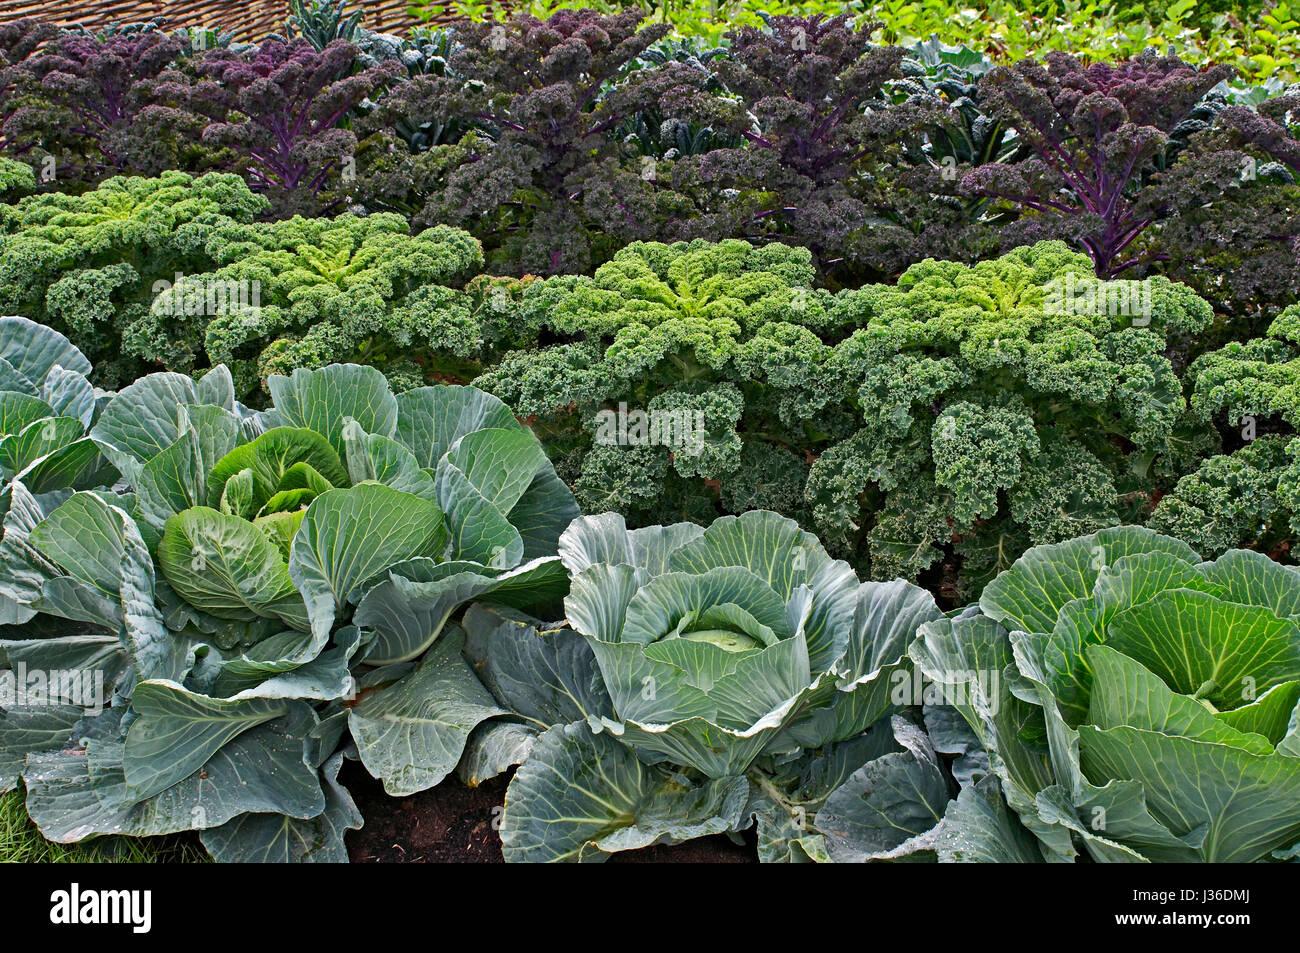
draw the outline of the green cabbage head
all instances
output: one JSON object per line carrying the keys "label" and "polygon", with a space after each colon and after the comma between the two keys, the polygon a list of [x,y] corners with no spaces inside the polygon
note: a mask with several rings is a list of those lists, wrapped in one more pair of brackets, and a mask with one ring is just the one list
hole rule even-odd
{"label": "green cabbage head", "polygon": [[[1300,843],[1300,572],[1252,551],[1233,550],[1208,563],[1182,542],[1137,527],[1121,527],[1031,550],[986,588],[977,609],[924,626],[910,652],[927,676],[952,686],[979,668],[1009,666],[1000,697],[971,690],[958,707],[984,743],[1014,819],[989,797],[989,788],[965,790],[945,823],[966,829],[968,844],[1022,845],[1022,855],[998,859],[1071,859],[1082,848],[1096,860],[1242,862],[1295,857]],[[969,859],[992,859],[975,846]]]}
{"label": "green cabbage head", "polygon": [[589,640],[617,717],[604,723],[647,762],[667,761],[692,767],[714,778],[742,773],[764,750],[814,747],[856,735],[889,711],[890,672],[903,661],[901,649],[918,623],[940,615],[928,593],[903,584],[861,585],[848,564],[830,558],[817,540],[790,520],[770,511],[753,511],[737,517],[722,517],[706,529],[687,523],[628,531],[616,513],[580,518],[561,536],[560,555],[573,577],[565,611],[570,625]]}
{"label": "green cabbage head", "polygon": [[565,622],[548,623],[478,604],[465,614],[466,654],[506,715],[471,739],[464,762],[478,781],[522,761],[510,784],[500,830],[506,861],[599,861],[618,851],[755,828],[759,859],[767,861],[926,859],[939,854],[938,826],[956,786],[921,722],[907,647],[920,625],[943,617],[930,594],[901,580],[863,583],[794,522],[773,512],[757,510],[702,526],[686,523],[629,530],[618,514],[578,517],[560,537],[559,555],[571,575]]}

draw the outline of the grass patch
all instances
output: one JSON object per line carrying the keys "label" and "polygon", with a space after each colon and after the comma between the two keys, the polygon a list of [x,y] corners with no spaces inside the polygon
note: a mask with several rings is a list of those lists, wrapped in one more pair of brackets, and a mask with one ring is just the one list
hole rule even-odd
{"label": "grass patch", "polygon": [[175,836],[144,839],[120,836],[106,836],[89,839],[77,844],[56,844],[46,840],[26,815],[23,791],[17,790],[0,796],[0,863],[182,863],[205,862],[209,859],[195,836]]}

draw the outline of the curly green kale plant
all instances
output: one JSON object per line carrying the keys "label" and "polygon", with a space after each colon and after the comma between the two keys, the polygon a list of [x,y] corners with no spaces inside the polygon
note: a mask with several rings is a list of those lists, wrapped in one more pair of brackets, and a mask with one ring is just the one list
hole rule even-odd
{"label": "curly green kale plant", "polygon": [[[0,680],[11,690],[0,709],[0,788],[11,789],[21,775],[29,814],[47,838],[66,843],[105,832],[149,836],[196,829],[216,860],[345,861],[343,834],[363,821],[337,776],[344,757],[357,759],[394,794],[409,794],[438,784],[457,767],[475,726],[503,714],[461,653],[465,635],[452,618],[467,601],[489,595],[499,605],[542,614],[557,610],[569,582],[556,553],[560,533],[578,511],[532,434],[499,401],[469,387],[425,387],[394,396],[379,371],[356,365],[334,365],[270,379],[273,408],[256,414],[234,401],[233,379],[222,366],[197,381],[170,372],[150,375],[114,395],[90,432],[121,476],[114,489],[38,496],[15,480],[12,493],[35,525],[0,542],[0,593],[38,615],[13,638],[0,642]],[[24,673],[57,670],[71,675],[45,691],[29,683]]]}
{"label": "curly green kale plant", "polygon": [[231,224],[213,230],[204,247],[220,267],[177,283],[155,302],[152,314],[161,326],[175,315],[205,310],[211,287],[236,292],[227,299],[237,299],[210,317],[202,337],[209,362],[231,366],[241,398],[256,389],[269,375],[350,360],[379,366],[399,390],[424,384],[433,373],[445,373],[478,354],[482,343],[471,297],[445,286],[462,282],[482,266],[481,245],[465,232],[439,225],[412,237],[405,220],[389,212],[360,217],[348,214],[332,219],[295,217],[288,220],[250,225]]}
{"label": "curly green kale plant", "polygon": [[1180,453],[1187,438],[1182,386],[1173,361],[1188,336],[1210,324],[1211,308],[1188,289],[1159,278],[1138,282],[1098,282],[1089,260],[1058,242],[1044,242],[974,266],[929,260],[908,268],[896,286],[870,286],[840,294],[835,304],[858,329],[836,347],[830,379],[842,378],[860,418],[860,429],[821,454],[810,471],[806,494],[814,522],[833,551],[851,555],[879,578],[912,577],[943,561],[946,585],[972,592],[1032,544],[1061,540],[1119,522],[1131,510],[1139,513],[1159,487],[1160,462]]}
{"label": "curly green kale plant", "polygon": [[96,189],[78,196],[57,192],[31,196],[12,206],[0,206],[0,310],[22,314],[63,333],[96,365],[95,382],[111,388],[134,379],[140,369],[161,364],[175,371],[189,371],[201,361],[203,326],[197,316],[175,315],[166,322],[155,321],[151,307],[161,287],[174,283],[176,276],[207,271],[214,265],[203,244],[213,227],[234,222],[250,222],[266,208],[265,200],[252,194],[238,175],[212,173],[196,178],[177,171],[154,178],[119,177],[107,180]]}
{"label": "curly green kale plant", "polygon": [[500,720],[501,748],[513,737],[512,761],[526,758],[508,788],[501,832],[506,861],[600,861],[617,851],[757,827],[760,859],[768,861],[934,857],[933,827],[950,802],[950,776],[914,717],[889,716],[913,705],[911,667],[904,653],[919,624],[943,618],[929,594],[904,582],[864,583],[793,522],[772,512],[755,511],[702,526],[686,523],[629,530],[617,513],[579,518],[561,536],[560,554],[572,577],[565,622],[549,626],[512,612],[476,607],[467,614],[468,650],[497,701],[516,715]]}
{"label": "curly green kale plant", "polygon": [[[487,292],[489,304],[500,304],[518,336],[557,343],[509,349],[500,363],[475,382],[533,420],[554,454],[565,456],[564,473],[587,512],[616,508],[640,525],[688,519],[709,524],[722,511],[768,508],[794,515],[801,512],[806,452],[838,425],[852,423],[836,406],[837,394],[824,369],[833,353],[818,333],[831,327],[832,295],[812,286],[815,272],[810,251],[774,243],[759,248],[736,240],[719,243],[635,243],[621,250],[592,277],[560,276],[531,282],[514,296],[499,286]],[[511,344],[504,332],[495,339]]]}
{"label": "curly green kale plant", "polygon": [[856,261],[870,264],[870,270],[890,280],[909,265],[928,258],[971,262],[998,255],[1024,240],[1006,241],[1015,213],[996,200],[968,194],[960,186],[965,173],[986,164],[1013,164],[1025,156],[1015,129],[988,113],[978,81],[995,66],[986,56],[965,46],[949,46],[933,39],[909,48],[899,67],[903,78],[889,80],[884,86],[890,110],[910,108],[923,135],[903,139],[901,150],[891,163],[879,166],[860,196],[877,210],[871,226],[855,235],[852,252]]}
{"label": "curly green kale plant", "polygon": [[[1093,860],[1104,862],[1244,862],[1294,859],[1300,837],[1300,573],[1254,552],[1233,549],[1207,563],[1186,544],[1139,527],[1116,527],[1066,542],[1034,548],[985,588],[978,607],[923,625],[908,653],[922,672],[961,703],[954,705],[987,752],[991,773],[962,792],[943,820],[944,835],[964,846],[956,860],[1005,862]],[[997,681],[975,675],[1000,672]]]}
{"label": "curly green kale plant", "polygon": [[1239,449],[1207,460],[1196,472],[1188,474],[1164,497],[1152,515],[1150,526],[1182,539],[1209,556],[1234,547],[1247,547],[1289,559],[1300,527],[1300,445],[1294,439],[1295,428],[1300,425],[1300,306],[1292,305],[1276,316],[1265,337],[1234,343],[1199,357],[1189,368],[1192,410],[1204,424],[1222,430]]}

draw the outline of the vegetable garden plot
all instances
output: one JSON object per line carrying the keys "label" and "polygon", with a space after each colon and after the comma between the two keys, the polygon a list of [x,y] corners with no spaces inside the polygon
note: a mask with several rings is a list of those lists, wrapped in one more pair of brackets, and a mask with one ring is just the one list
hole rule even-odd
{"label": "vegetable garden plot", "polygon": [[0,321],[0,784],[50,842],[149,837],[224,861],[391,860],[391,840],[423,856],[535,862],[644,858],[838,862],[1285,861],[1300,846],[1300,603],[1296,371],[1300,225],[1297,86],[1240,87],[1235,68],[1148,53],[1090,63],[1060,50],[1011,64],[940,43],[881,43],[882,27],[843,17],[775,15],[709,46],[626,11],[510,15],[392,38],[355,28],[338,5],[296,10],[291,34],[248,44],[134,26],[90,35],[24,20],[0,30]]}

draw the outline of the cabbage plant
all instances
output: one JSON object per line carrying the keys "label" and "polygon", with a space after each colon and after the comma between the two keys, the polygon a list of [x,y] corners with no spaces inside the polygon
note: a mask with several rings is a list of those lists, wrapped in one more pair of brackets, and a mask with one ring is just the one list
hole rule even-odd
{"label": "cabbage plant", "polygon": [[[1232,550],[1205,562],[1185,543],[1137,527],[1119,527],[1029,551],[985,589],[978,607],[923,625],[909,652],[926,675],[964,698],[958,709],[987,751],[991,775],[963,791],[943,823],[960,846],[955,859],[992,861],[1071,860],[1083,853],[1097,861],[1230,862],[1295,859],[1300,840],[1300,572],[1252,551]],[[1002,672],[999,680],[971,679],[972,672]]]}
{"label": "cabbage plant", "polygon": [[[32,507],[32,495],[54,500],[71,490],[87,489],[112,482],[118,476],[87,433],[102,406],[102,397],[87,379],[92,366],[82,352],[58,332],[21,316],[0,316],[0,513],[4,518],[3,533],[13,535],[15,543],[26,536],[42,513]],[[35,615],[34,610],[0,594],[0,624],[24,623]],[[16,505],[13,485],[20,485]]]}
{"label": "cabbage plant", "polygon": [[477,606],[465,616],[469,653],[502,707],[516,714],[494,725],[496,763],[476,765],[486,775],[511,757],[524,761],[508,788],[501,834],[507,861],[599,860],[616,851],[749,828],[757,819],[760,856],[765,860],[831,860],[853,830],[852,860],[934,853],[927,839],[950,799],[949,777],[916,719],[901,686],[911,682],[906,647],[919,625],[942,617],[929,593],[903,582],[863,583],[794,522],[768,510],[720,518],[707,529],[688,523],[628,530],[618,514],[581,517],[560,538],[560,556],[572,576],[565,623],[547,625],[507,611]]}
{"label": "cabbage plant", "polygon": [[[151,374],[111,397],[89,434],[122,479],[110,487],[52,496],[13,482],[13,496],[41,516],[23,539],[7,534],[0,546],[0,592],[38,615],[0,650],[10,672],[73,673],[43,705],[9,699],[0,718],[0,785],[9,789],[21,775],[30,815],[47,838],[67,843],[100,833],[155,835],[196,828],[217,860],[346,860],[342,834],[362,820],[337,776],[344,756],[357,758],[393,795],[435,786],[455,768],[478,722],[503,714],[461,654],[465,635],[453,618],[465,602],[491,593],[498,604],[536,611],[559,607],[568,577],[555,553],[560,533],[578,510],[534,438],[498,400],[470,387],[423,387],[394,396],[380,371],[349,364],[270,378],[271,409],[256,413],[236,403],[230,372],[220,366],[198,381],[172,373]],[[104,687],[102,698],[75,691],[89,680]]]}

